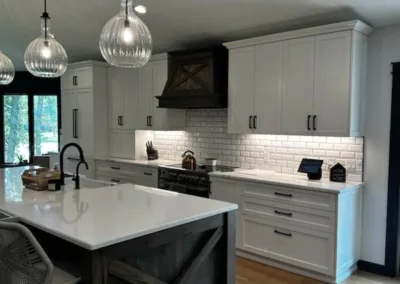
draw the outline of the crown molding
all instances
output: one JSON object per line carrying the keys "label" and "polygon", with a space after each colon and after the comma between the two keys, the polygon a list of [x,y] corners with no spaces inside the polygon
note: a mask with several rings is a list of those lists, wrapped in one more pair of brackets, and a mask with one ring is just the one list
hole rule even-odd
{"label": "crown molding", "polygon": [[258,37],[247,39],[224,43],[223,45],[230,49],[256,45],[269,43],[278,41],[282,41],[305,37],[310,36],[314,36],[318,35],[343,31],[354,30],[359,32],[367,36],[373,32],[373,28],[365,23],[359,20],[355,20],[351,21],[343,22],[338,23],[297,30],[274,34]]}

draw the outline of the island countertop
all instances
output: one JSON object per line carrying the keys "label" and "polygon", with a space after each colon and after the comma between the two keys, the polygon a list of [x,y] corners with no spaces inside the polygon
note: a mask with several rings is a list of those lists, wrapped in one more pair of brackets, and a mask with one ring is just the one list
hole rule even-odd
{"label": "island countertop", "polygon": [[67,189],[57,192],[40,192],[23,188],[20,176],[25,168],[11,168],[9,169],[0,169],[0,210],[16,216],[23,222],[89,250],[94,250],[163,230],[238,209],[237,205],[208,199],[195,197],[147,187],[129,184],[91,189],[85,189],[79,190]]}

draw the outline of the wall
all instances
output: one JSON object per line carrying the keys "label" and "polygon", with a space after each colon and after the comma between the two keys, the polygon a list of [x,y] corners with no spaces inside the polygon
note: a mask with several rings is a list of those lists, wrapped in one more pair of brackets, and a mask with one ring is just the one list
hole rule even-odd
{"label": "wall", "polygon": [[202,159],[209,157],[217,158],[219,164],[244,168],[260,168],[286,174],[296,174],[301,159],[305,157],[325,160],[323,178],[329,178],[328,167],[340,161],[348,170],[348,181],[362,181],[363,138],[318,137],[304,136],[264,135],[240,135],[227,133],[227,110],[189,110],[186,115],[186,132],[155,132],[154,143],[159,150],[161,159],[167,159],[181,161],[181,154],[188,149],[192,150],[202,163]]}
{"label": "wall", "polygon": [[386,232],[387,196],[389,150],[391,95],[392,80],[391,71],[391,63],[400,61],[400,25],[375,30],[369,39],[368,50],[368,74],[366,98],[364,106],[365,117],[364,121],[365,137],[365,167],[364,171],[365,185],[363,204],[363,218],[362,259],[368,261],[379,264],[384,264],[385,254]]}

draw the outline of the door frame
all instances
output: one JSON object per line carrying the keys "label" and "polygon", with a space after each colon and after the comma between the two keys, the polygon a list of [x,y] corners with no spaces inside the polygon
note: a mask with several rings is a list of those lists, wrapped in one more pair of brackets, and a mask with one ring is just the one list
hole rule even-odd
{"label": "door frame", "polygon": [[400,175],[397,173],[400,168],[400,62],[396,63],[392,63],[392,93],[391,112],[390,135],[389,160],[389,171],[388,184],[387,207],[386,232],[385,260],[385,264],[381,265],[365,261],[359,261],[358,265],[359,269],[378,274],[390,277],[395,277],[399,271],[399,265],[398,261],[399,257],[398,245],[399,235],[399,214],[400,182]]}

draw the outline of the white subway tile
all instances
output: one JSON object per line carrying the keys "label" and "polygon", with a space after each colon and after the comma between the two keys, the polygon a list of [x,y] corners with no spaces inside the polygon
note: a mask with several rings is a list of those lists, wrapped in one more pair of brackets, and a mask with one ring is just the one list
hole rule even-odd
{"label": "white subway tile", "polygon": [[312,142],[313,140],[313,136],[301,136],[300,141],[305,142]]}
{"label": "white subway tile", "polygon": [[332,143],[337,144],[341,143],[341,138],[339,137],[327,137],[327,143]]}
{"label": "white subway tile", "polygon": [[282,159],[282,155],[280,154],[270,154],[269,157],[271,160],[281,160]]}
{"label": "white subway tile", "polygon": [[307,142],[307,148],[319,149],[319,143],[309,142]]}
{"label": "white subway tile", "polygon": [[245,163],[253,164],[254,162],[254,158],[245,158]]}
{"label": "white subway tile", "polygon": [[354,138],[356,139],[356,144],[359,145],[363,145],[364,143],[364,138],[362,137],[358,137]]}
{"label": "white subway tile", "polygon": [[318,156],[325,156],[326,155],[326,151],[324,150],[313,150],[313,155]]}
{"label": "white subway tile", "polygon": [[277,140],[277,135],[266,135],[265,138],[267,140],[273,141]]}
{"label": "white subway tile", "polygon": [[281,155],[281,159],[287,161],[293,161],[294,156],[292,155]]}
{"label": "white subway tile", "polygon": [[250,152],[246,151],[241,151],[240,154],[242,157],[249,157],[250,156]]}
{"label": "white subway tile", "polygon": [[351,137],[342,137],[341,139],[341,143],[348,144],[355,144],[356,142],[355,138]]}
{"label": "white subway tile", "polygon": [[314,137],[313,138],[313,142],[324,143],[326,143],[326,139],[327,141],[326,137],[322,137],[316,136]]}
{"label": "white subway tile", "polygon": [[296,148],[288,148],[287,151],[288,154],[299,154],[299,152],[300,150]]}
{"label": "white subway tile", "polygon": [[325,143],[320,143],[319,146],[320,149],[328,150],[332,150],[334,149],[334,145],[333,144]]}
{"label": "white subway tile", "polygon": [[355,157],[355,152],[343,152],[345,151],[341,152],[341,157],[343,158],[350,159],[354,159]]}
{"label": "white subway tile", "polygon": [[277,173],[281,173],[282,171],[282,167],[278,166],[271,166],[271,170]]}
{"label": "white subway tile", "polygon": [[362,160],[363,158],[363,153],[356,153],[356,159],[358,160]]}
{"label": "white subway tile", "polygon": [[307,147],[307,143],[305,142],[295,142],[295,147],[298,148],[306,148]]}
{"label": "white subway tile", "polygon": [[326,156],[331,157],[341,157],[341,152],[339,151],[326,151]]}
{"label": "white subway tile", "polygon": [[293,174],[294,173],[294,169],[292,168],[286,167],[282,167],[282,173],[289,174]]}
{"label": "white subway tile", "polygon": [[272,141],[271,144],[271,146],[276,147],[282,147],[282,142],[280,141]]}
{"label": "white subway tile", "polygon": [[361,152],[359,153],[363,152],[363,145],[348,145],[348,151]]}
{"label": "white subway tile", "polygon": [[334,148],[335,150],[346,151],[348,150],[348,145],[346,144],[334,144]]}
{"label": "white subway tile", "polygon": [[278,141],[287,141],[288,140],[288,136],[284,135],[278,135],[277,138]]}
{"label": "white subway tile", "polygon": [[287,167],[287,161],[279,160],[280,161],[276,161],[275,163],[277,166],[286,167]]}
{"label": "white subway tile", "polygon": [[250,155],[250,157],[255,158],[260,158],[261,157],[260,153],[256,152],[251,152]]}
{"label": "white subway tile", "polygon": [[294,147],[295,143],[294,145],[294,142],[290,142],[284,141],[286,142],[282,142],[282,147],[284,147],[289,148]]}
{"label": "white subway tile", "polygon": [[301,137],[300,136],[296,136],[292,135],[293,136],[288,136],[288,141],[297,142],[301,141]]}
{"label": "white subway tile", "polygon": [[304,156],[308,155],[312,155],[313,151],[310,149],[299,149],[299,155],[304,155]]}
{"label": "white subway tile", "polygon": [[288,161],[287,165],[288,167],[296,169],[296,172],[299,166],[299,162],[296,162]]}

